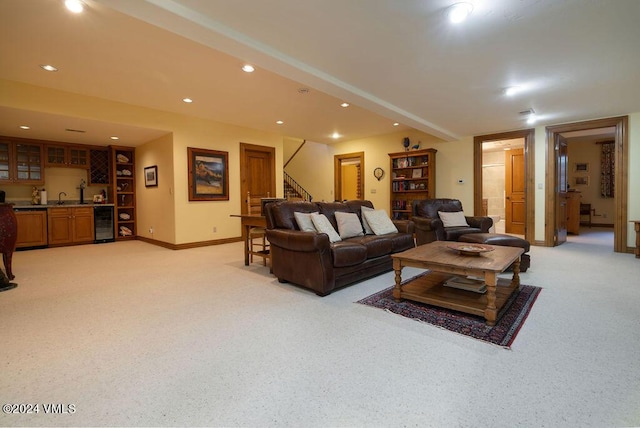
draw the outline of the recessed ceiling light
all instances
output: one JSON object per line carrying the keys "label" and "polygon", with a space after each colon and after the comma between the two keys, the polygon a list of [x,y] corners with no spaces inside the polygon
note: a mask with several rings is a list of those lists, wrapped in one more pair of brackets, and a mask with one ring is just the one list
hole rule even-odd
{"label": "recessed ceiling light", "polygon": [[277,120],[276,123],[276,124],[281,125],[285,123],[281,120]]}
{"label": "recessed ceiling light", "polygon": [[184,98],[182,101],[186,103],[192,103],[193,101],[192,99],[188,98]]}
{"label": "recessed ceiling light", "polygon": [[528,116],[526,123],[530,125],[536,123],[537,119],[537,116],[534,114],[532,114]]}
{"label": "recessed ceiling light", "polygon": [[341,137],[339,133],[335,132],[332,134],[332,138],[334,139],[337,139]]}
{"label": "recessed ceiling light", "polygon": [[19,126],[19,128],[25,130],[29,130],[30,128],[30,127],[26,125],[23,125]]}
{"label": "recessed ceiling light", "polygon": [[79,0],[65,0],[65,5],[68,10],[74,13],[81,13],[83,10],[83,3]]}
{"label": "recessed ceiling light", "polygon": [[350,104],[346,102],[343,102],[341,105],[341,107],[345,107],[343,108],[349,107]]}
{"label": "recessed ceiling light", "polygon": [[399,126],[399,124],[400,123],[397,122],[393,123],[393,126]]}
{"label": "recessed ceiling light", "polygon": [[58,70],[55,66],[47,64],[45,65],[40,65],[41,68],[47,71],[52,72],[57,72]]}
{"label": "recessed ceiling light", "polygon": [[303,95],[305,95],[309,93],[311,91],[307,88],[300,88],[298,89],[298,93],[299,93]]}
{"label": "recessed ceiling light", "polygon": [[511,86],[513,87],[508,87],[504,90],[504,94],[507,96],[513,96],[523,91],[523,87],[519,86]]}
{"label": "recessed ceiling light", "polygon": [[451,23],[456,24],[462,22],[470,15],[473,10],[473,4],[466,2],[460,2],[453,5],[449,7],[448,12],[448,17]]}
{"label": "recessed ceiling light", "polygon": [[242,69],[245,72],[250,73],[255,71],[255,68],[251,65],[247,64],[243,66]]}
{"label": "recessed ceiling light", "polygon": [[110,139],[113,140],[119,140],[119,137],[117,136],[111,136]]}

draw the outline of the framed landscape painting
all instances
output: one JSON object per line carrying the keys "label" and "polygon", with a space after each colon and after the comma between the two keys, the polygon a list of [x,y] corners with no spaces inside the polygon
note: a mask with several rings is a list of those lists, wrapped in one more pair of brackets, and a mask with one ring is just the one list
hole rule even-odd
{"label": "framed landscape painting", "polygon": [[228,181],[228,152],[209,150],[188,147],[188,173],[189,201],[214,201],[229,200]]}

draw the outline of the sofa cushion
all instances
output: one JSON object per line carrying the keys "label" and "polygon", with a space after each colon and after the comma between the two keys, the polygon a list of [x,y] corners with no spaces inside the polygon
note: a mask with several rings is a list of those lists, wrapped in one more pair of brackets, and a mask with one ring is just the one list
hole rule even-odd
{"label": "sofa cushion", "polygon": [[444,232],[445,236],[445,240],[450,241],[458,241],[458,238],[463,235],[468,234],[480,233],[483,231],[479,228],[467,227],[451,227],[445,229]]}
{"label": "sofa cushion", "polygon": [[340,202],[317,202],[318,209],[320,214],[324,214],[333,226],[335,230],[338,230],[335,214],[337,212],[352,212],[350,208],[347,204]]}
{"label": "sofa cushion", "polygon": [[394,234],[386,235],[384,236],[387,238],[391,241],[392,245],[392,253],[395,253],[407,250],[415,247],[415,243],[414,238],[412,234],[403,233]]}
{"label": "sofa cushion", "polygon": [[467,222],[463,212],[462,211],[452,212],[448,212],[438,211],[438,215],[443,223],[443,227],[468,227],[469,225]]}
{"label": "sofa cushion", "polygon": [[359,218],[356,213],[335,212],[335,215],[339,234],[342,239],[344,239],[363,235],[363,228]]}
{"label": "sofa cushion", "polygon": [[[294,217],[298,226],[298,228],[302,231],[316,232],[317,230],[314,225],[311,219],[311,213],[294,212]],[[317,212],[314,214],[318,214]]]}
{"label": "sofa cushion", "polygon": [[348,240],[346,241],[336,242],[331,245],[331,250],[333,258],[333,267],[343,267],[357,265],[362,263],[367,260],[367,248],[359,243]]}
{"label": "sofa cushion", "polygon": [[369,225],[373,231],[376,235],[383,235],[391,233],[399,233],[396,227],[388,216],[385,210],[374,210],[372,211],[363,211],[363,215],[366,219]]}
{"label": "sofa cushion", "polygon": [[367,251],[367,259],[383,256],[392,253],[393,249],[393,242],[389,237],[394,235],[383,235],[379,236],[375,235],[367,235],[359,237],[351,238],[350,237],[349,242],[356,242],[365,247]]}
{"label": "sofa cushion", "polygon": [[314,225],[318,232],[328,234],[330,242],[337,242],[342,240],[328,219],[324,214],[312,213],[311,215],[311,219]]}

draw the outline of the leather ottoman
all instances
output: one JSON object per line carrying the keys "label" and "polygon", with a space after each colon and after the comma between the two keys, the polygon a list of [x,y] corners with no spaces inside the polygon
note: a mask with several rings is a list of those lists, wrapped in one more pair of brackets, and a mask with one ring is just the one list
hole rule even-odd
{"label": "leather ottoman", "polygon": [[458,242],[463,242],[493,245],[500,246],[521,247],[525,252],[521,255],[520,272],[526,272],[530,265],[530,255],[528,253],[530,249],[530,244],[527,240],[517,237],[511,235],[490,233],[472,233],[463,235],[458,238]]}

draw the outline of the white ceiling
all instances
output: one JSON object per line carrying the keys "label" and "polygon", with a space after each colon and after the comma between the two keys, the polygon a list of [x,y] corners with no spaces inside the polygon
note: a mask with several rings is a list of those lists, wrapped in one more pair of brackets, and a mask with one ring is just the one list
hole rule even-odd
{"label": "white ceiling", "polygon": [[[475,11],[465,23],[454,26],[445,21],[446,9],[454,0],[260,0],[86,0],[86,11],[74,16],[64,9],[62,0],[0,0],[0,78],[166,111],[196,116],[328,144],[334,131],[349,140],[413,127],[446,140],[529,127],[519,112],[533,107],[539,117],[539,124],[555,124],[640,112],[640,25],[640,0],[471,0]],[[56,139],[77,125],[64,123],[65,118],[36,114],[4,106],[0,112],[0,135]],[[85,121],[86,133],[73,137],[90,144],[110,144],[93,130],[93,125],[110,134],[118,134],[120,125]],[[132,136],[117,143],[135,145],[168,131],[150,129],[148,137],[129,128]],[[507,99],[502,90],[514,84],[528,88],[525,92]],[[60,68],[57,73],[45,73],[38,66],[48,62]],[[239,70],[246,61],[257,66],[257,71],[249,75]],[[29,132],[18,130],[19,120],[34,121]],[[181,99],[189,96],[196,101],[188,106]],[[352,104],[346,109],[338,105],[344,100]],[[307,95],[299,93],[300,88],[309,88]]]}

